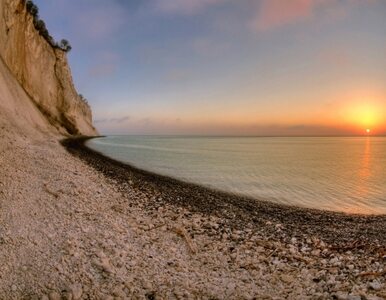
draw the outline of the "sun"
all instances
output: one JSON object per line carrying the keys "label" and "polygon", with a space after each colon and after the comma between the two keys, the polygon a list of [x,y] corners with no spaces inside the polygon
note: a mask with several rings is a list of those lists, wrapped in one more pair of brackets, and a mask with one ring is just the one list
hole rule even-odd
{"label": "sun", "polygon": [[355,102],[348,104],[344,113],[344,118],[350,123],[359,128],[364,128],[364,130],[367,134],[371,133],[372,129],[370,129],[380,125],[383,119],[384,109],[379,103],[375,102],[376,101],[372,102]]}

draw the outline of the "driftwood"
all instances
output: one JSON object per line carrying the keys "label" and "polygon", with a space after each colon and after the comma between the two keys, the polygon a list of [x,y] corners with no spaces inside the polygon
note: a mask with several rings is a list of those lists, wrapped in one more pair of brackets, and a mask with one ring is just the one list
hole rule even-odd
{"label": "driftwood", "polygon": [[191,238],[183,227],[173,227],[172,230],[174,232],[185,240],[188,246],[188,247],[193,254],[197,253],[197,249],[196,246]]}
{"label": "driftwood", "polygon": [[364,272],[357,275],[359,277],[375,276],[374,277],[386,276],[386,269],[385,271],[377,272]]}
{"label": "driftwood", "polygon": [[55,197],[55,198],[59,198],[59,194],[58,193],[53,191],[49,189],[46,183],[45,182],[44,187],[45,191],[49,194]]}

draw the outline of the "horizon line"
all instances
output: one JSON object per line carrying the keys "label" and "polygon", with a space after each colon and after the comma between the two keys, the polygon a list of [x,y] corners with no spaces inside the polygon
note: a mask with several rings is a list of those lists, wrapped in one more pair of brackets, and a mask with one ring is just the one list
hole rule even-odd
{"label": "horizon line", "polygon": [[169,136],[192,137],[250,137],[271,138],[275,138],[275,137],[279,138],[290,137],[294,138],[299,137],[386,137],[386,134],[374,135],[369,134],[367,135],[237,135],[215,134],[104,134],[100,137],[115,136]]}

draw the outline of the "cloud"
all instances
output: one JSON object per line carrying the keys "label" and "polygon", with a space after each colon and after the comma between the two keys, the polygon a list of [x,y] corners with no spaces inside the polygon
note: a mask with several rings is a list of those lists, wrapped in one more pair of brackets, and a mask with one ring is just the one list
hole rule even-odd
{"label": "cloud", "polygon": [[346,16],[349,5],[365,5],[378,3],[378,0],[260,0],[258,7],[257,12],[249,25],[256,31],[261,32],[304,21],[311,20],[317,15],[323,15],[326,19],[331,20],[341,19]]}
{"label": "cloud", "polygon": [[156,11],[163,13],[172,14],[178,14],[191,15],[199,12],[206,8],[218,4],[227,0],[155,0],[155,6]]}
{"label": "cloud", "polygon": [[126,22],[128,16],[122,6],[113,1],[93,1],[92,6],[89,2],[87,9],[76,11],[73,21],[74,29],[85,37],[98,40],[108,37],[119,30]]}
{"label": "cloud", "polygon": [[125,117],[113,118],[109,118],[99,119],[95,120],[95,123],[114,123],[121,124],[130,120],[132,118],[129,116],[123,116]]}
{"label": "cloud", "polygon": [[252,27],[258,31],[265,31],[269,29],[278,27],[303,20],[311,17],[314,7],[322,0],[262,0],[259,6],[258,12],[252,22]]}

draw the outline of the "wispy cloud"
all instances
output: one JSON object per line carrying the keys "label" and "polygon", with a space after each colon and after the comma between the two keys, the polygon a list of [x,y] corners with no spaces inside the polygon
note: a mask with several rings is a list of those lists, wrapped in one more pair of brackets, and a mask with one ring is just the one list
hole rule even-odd
{"label": "wispy cloud", "polygon": [[120,5],[113,1],[93,1],[92,5],[91,5],[85,10],[77,12],[75,17],[73,21],[77,31],[87,38],[98,39],[102,39],[107,37],[111,35],[120,29],[125,23],[128,16],[125,11]]}
{"label": "wispy cloud", "polygon": [[131,117],[129,116],[123,116],[125,117],[113,118],[109,118],[99,119],[95,120],[95,123],[114,123],[121,124],[125,122],[130,121]]}
{"label": "wispy cloud", "polygon": [[154,1],[156,11],[163,13],[174,14],[184,14],[189,15],[197,13],[208,7],[227,1],[225,0],[156,0]]}
{"label": "wispy cloud", "polygon": [[378,0],[259,0],[257,8],[257,12],[250,23],[251,27],[255,30],[260,32],[288,25],[311,20],[318,15],[322,15],[328,19],[327,20],[341,18],[346,16],[347,8],[351,5],[361,5],[374,4],[378,2]]}
{"label": "wispy cloud", "polygon": [[253,28],[259,31],[264,31],[269,29],[278,27],[303,20],[309,18],[312,14],[315,7],[321,0],[262,0],[258,8],[258,11],[256,15],[251,24]]}

